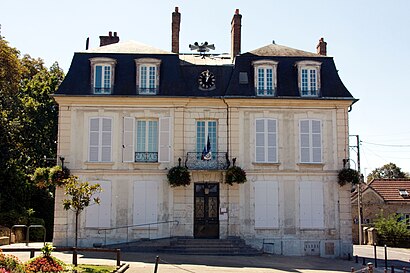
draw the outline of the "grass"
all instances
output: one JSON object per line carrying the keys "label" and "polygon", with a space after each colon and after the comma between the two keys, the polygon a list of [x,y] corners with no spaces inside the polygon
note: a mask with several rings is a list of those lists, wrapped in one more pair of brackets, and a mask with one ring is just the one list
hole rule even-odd
{"label": "grass", "polygon": [[113,272],[116,268],[116,266],[102,265],[95,265],[81,264],[74,268],[80,273],[109,273]]}

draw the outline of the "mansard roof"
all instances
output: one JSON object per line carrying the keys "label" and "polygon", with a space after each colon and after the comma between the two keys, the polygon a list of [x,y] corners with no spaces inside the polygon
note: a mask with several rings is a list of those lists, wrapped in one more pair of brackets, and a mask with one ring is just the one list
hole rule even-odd
{"label": "mansard roof", "polygon": [[[69,70],[56,95],[85,95],[102,96],[93,94],[91,87],[91,70],[90,59],[98,57],[115,59],[116,63],[114,87],[111,95],[140,96],[136,91],[136,69],[135,60],[141,58],[154,58],[161,61],[158,97],[228,97],[232,98],[255,97],[254,78],[254,71],[253,62],[257,60],[273,60],[277,62],[277,89],[274,97],[263,97],[263,99],[278,99],[283,98],[306,99],[306,97],[301,98],[298,83],[298,77],[297,62],[306,60],[320,62],[321,66],[320,72],[321,84],[319,96],[310,99],[340,99],[355,100],[340,79],[332,57],[327,57],[275,44],[271,44],[237,56],[233,63],[227,54],[201,56],[190,54],[175,54],[133,41],[128,41],[75,53]],[[198,89],[198,75],[205,70],[210,70],[216,77],[216,89],[209,91],[202,91]],[[247,77],[248,82],[239,82],[239,75]]]}

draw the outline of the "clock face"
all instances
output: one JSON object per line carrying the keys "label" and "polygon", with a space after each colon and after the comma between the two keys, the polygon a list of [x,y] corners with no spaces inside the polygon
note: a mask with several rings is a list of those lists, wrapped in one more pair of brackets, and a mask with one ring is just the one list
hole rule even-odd
{"label": "clock face", "polygon": [[208,70],[204,71],[199,75],[198,81],[199,85],[199,89],[204,90],[211,90],[215,89],[215,77],[213,73],[212,73]]}

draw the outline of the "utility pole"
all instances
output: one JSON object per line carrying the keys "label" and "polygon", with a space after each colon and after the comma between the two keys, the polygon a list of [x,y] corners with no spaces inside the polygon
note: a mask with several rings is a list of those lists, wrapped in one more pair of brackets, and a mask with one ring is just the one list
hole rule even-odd
{"label": "utility pole", "polygon": [[358,216],[358,229],[359,241],[359,245],[362,245],[362,211],[363,213],[362,206],[362,194],[361,190],[362,178],[360,166],[360,140],[359,135],[350,135],[356,137],[356,146],[351,146],[349,147],[357,148],[357,170],[359,174],[359,183],[357,187],[357,196]]}

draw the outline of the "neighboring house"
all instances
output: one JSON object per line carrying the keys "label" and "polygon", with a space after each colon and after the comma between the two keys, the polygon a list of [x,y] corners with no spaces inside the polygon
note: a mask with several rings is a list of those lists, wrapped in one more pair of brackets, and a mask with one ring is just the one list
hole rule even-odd
{"label": "neighboring house", "polygon": [[[120,42],[116,33],[101,37],[101,47],[74,54],[70,69],[55,96],[59,106],[59,126],[58,157],[65,157],[65,165],[82,180],[101,184],[104,191],[101,195],[101,204],[89,207],[81,216],[79,246],[91,246],[96,243],[113,243],[142,238],[157,238],[173,236],[200,238],[227,238],[233,236],[241,237],[254,246],[262,247],[264,241],[272,243],[274,253],[288,255],[318,255],[330,257],[352,255],[350,188],[337,185],[337,174],[348,154],[348,113],[355,100],[340,79],[332,57],[326,56],[326,42],[319,40],[318,53],[311,53],[275,44],[270,44],[240,55],[241,35],[241,16],[237,10],[232,20],[232,54],[179,54],[179,30],[180,14],[177,9],[172,16],[172,53],[135,42]],[[63,210],[61,201],[64,197],[60,188],[56,194],[54,241],[55,245],[71,245],[74,237],[74,219],[72,214]],[[193,181],[186,187],[170,188],[166,176],[169,169],[178,165],[179,157],[189,170]],[[247,172],[247,183],[230,186],[224,183],[226,170],[233,160]],[[203,160],[202,153],[210,148],[211,160]],[[104,233],[103,228],[113,229]]]}
{"label": "neighboring house", "polygon": [[[370,183],[362,185],[361,201],[362,203],[362,222],[364,229],[370,225],[381,215],[387,216],[393,214],[401,214],[403,218],[406,222],[409,229],[410,229],[410,180],[400,179],[374,179]],[[352,212],[353,226],[352,230],[353,234],[353,243],[359,243],[358,223],[358,208],[357,191],[352,194]],[[362,238],[365,238],[364,233]]]}

